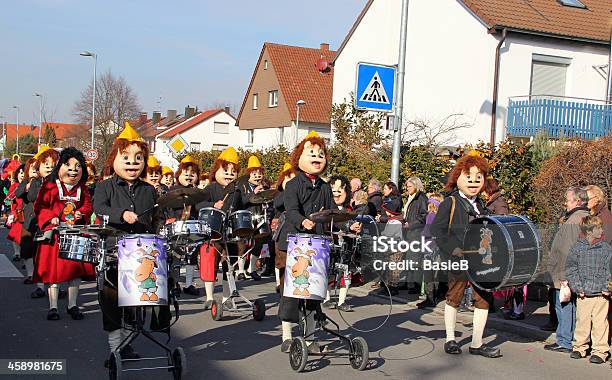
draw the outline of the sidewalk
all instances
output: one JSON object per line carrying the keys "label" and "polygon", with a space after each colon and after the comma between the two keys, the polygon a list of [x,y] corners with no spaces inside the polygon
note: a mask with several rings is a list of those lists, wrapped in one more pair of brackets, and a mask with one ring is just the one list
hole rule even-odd
{"label": "sidewalk", "polygon": [[[556,339],[555,333],[541,330],[540,326],[544,325],[548,320],[548,307],[546,303],[528,300],[525,307],[525,319],[520,321],[505,320],[501,310],[494,314],[490,314],[487,323],[487,327],[521,336],[530,339],[547,343],[555,343]],[[394,304],[407,310],[417,309],[416,304],[424,298],[417,295],[409,295],[406,290],[400,290],[400,295],[392,297]],[[369,295],[380,298],[386,298],[383,296],[377,295],[375,291],[370,288],[371,282],[359,287],[351,288],[350,293],[357,294],[361,296]],[[473,313],[469,311],[464,312],[459,312],[457,316],[457,321],[466,324],[471,324]],[[441,301],[434,309],[427,309],[443,317],[445,301]],[[499,306],[497,302],[495,306]]]}

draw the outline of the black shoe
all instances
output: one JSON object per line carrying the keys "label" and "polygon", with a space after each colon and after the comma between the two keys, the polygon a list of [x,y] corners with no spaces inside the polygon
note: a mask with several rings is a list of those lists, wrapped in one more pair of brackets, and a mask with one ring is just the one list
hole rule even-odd
{"label": "black shoe", "polygon": [[212,306],[213,301],[211,300],[207,300],[206,302],[205,300],[204,306],[204,310],[210,310]]}
{"label": "black shoe", "polygon": [[345,303],[338,305],[337,309],[340,311],[345,312],[352,312],[354,311],[352,307],[352,306]]}
{"label": "black shoe", "polygon": [[246,275],[243,273],[239,273],[236,278],[238,279],[236,280],[246,280]]}
{"label": "black shoe", "polygon": [[261,280],[261,276],[256,272],[254,271],[250,273],[250,278],[251,276],[252,280],[256,281],[260,281]]}
{"label": "black shoe", "polygon": [[31,294],[31,298],[40,298],[45,297],[46,293],[43,289],[39,288],[38,288],[33,292]]}
{"label": "black shoe", "polygon": [[199,290],[192,285],[190,285],[190,286],[183,289],[183,292],[186,294],[195,296],[199,296]]}
{"label": "black shoe", "polygon": [[276,288],[276,293],[279,294],[280,294],[280,285],[277,285]]}
{"label": "black shoe", "polygon": [[574,351],[570,354],[570,358],[575,359],[579,359],[586,358],[578,351]]}
{"label": "black shoe", "polygon": [[420,302],[416,304],[417,308],[420,309],[431,308],[436,306],[436,303],[435,303],[428,298],[424,299],[426,300]]}
{"label": "black shoe", "polygon": [[455,340],[451,340],[453,341],[446,342],[444,345],[444,349],[447,354],[452,354],[457,355],[462,353],[461,349]]}
{"label": "black shoe", "polygon": [[136,352],[130,344],[125,345],[120,351],[120,355],[122,359],[139,359],[140,355]]}
{"label": "black shoe", "polygon": [[420,294],[420,290],[416,288],[408,288],[408,293],[409,295]]}
{"label": "black shoe", "polygon": [[555,351],[560,348],[562,347],[557,344],[558,343],[552,343],[554,344],[550,344],[544,345],[544,349],[547,350],[551,351]]}
{"label": "black shoe", "polygon": [[263,277],[270,277],[275,275],[275,271],[273,269],[267,268],[261,273],[262,278]]}
{"label": "black shoe", "polygon": [[67,295],[67,291],[62,289],[60,289],[58,293],[58,298],[61,299],[65,299]]}
{"label": "black shoe", "polygon": [[12,259],[12,261],[16,262],[21,260],[20,256],[14,256]]}
{"label": "black shoe", "polygon": [[48,311],[47,320],[59,320],[60,318],[60,316],[56,308],[53,308]]}
{"label": "black shoe", "polygon": [[74,306],[73,308],[67,309],[68,315],[69,313],[73,320],[82,320],[84,317],[84,315],[80,310],[78,306]]}
{"label": "black shoe", "polygon": [[509,320],[524,320],[525,318],[525,317],[524,313],[517,314],[513,312],[508,312],[510,313],[504,314],[504,319]]}
{"label": "black shoe", "polygon": [[592,355],[589,360],[590,363],[597,364],[602,364],[606,361],[600,357],[596,355]]}
{"label": "black shoe", "polygon": [[500,351],[499,348],[496,348],[488,346],[484,344],[480,347],[476,348],[469,347],[469,353],[473,355],[480,355],[489,358],[497,358],[502,356]]}
{"label": "black shoe", "polygon": [[32,278],[33,277],[29,276],[27,277],[23,280],[23,284],[33,284]]}
{"label": "black shoe", "polygon": [[322,305],[323,308],[334,309],[337,307],[337,304],[334,302],[330,300],[323,302]]}
{"label": "black shoe", "polygon": [[546,331],[553,332],[551,331],[556,331],[557,327],[557,325],[555,324],[548,323],[540,327],[541,330]]}
{"label": "black shoe", "polygon": [[292,340],[290,339],[286,340],[284,340],[281,345],[281,352],[285,353],[289,353],[290,351]]}

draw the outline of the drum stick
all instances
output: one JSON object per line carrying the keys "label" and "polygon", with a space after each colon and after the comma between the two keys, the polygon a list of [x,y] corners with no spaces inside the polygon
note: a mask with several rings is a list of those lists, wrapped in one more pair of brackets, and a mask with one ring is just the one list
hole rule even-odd
{"label": "drum stick", "polygon": [[160,205],[156,204],[155,205],[148,209],[147,209],[136,216],[139,218],[142,216],[147,214],[152,211]]}

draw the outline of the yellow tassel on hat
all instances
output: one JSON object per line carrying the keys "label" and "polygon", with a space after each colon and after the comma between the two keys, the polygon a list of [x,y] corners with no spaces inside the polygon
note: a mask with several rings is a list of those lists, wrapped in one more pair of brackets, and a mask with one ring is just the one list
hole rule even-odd
{"label": "yellow tassel on hat", "polygon": [[117,139],[124,139],[130,142],[139,142],[144,141],[136,131],[132,128],[130,124],[126,120],[124,130],[117,136]]}
{"label": "yellow tassel on hat", "polygon": [[189,163],[193,164],[197,164],[197,163],[190,155],[186,155],[181,161],[181,164]]}
{"label": "yellow tassel on hat", "polygon": [[471,156],[483,157],[484,155],[483,153],[477,150],[472,150],[466,155]]}
{"label": "yellow tassel on hat", "polygon": [[162,175],[172,174],[172,175],[174,174],[173,170],[169,167],[167,166],[163,166],[162,169]]}
{"label": "yellow tassel on hat", "polygon": [[283,166],[282,171],[283,172],[290,170],[292,167],[293,166],[289,163],[285,163]]}
{"label": "yellow tassel on hat", "polygon": [[152,168],[158,167],[160,166],[160,162],[157,160],[155,156],[151,155],[148,158],[147,163],[147,167]]}
{"label": "yellow tassel on hat", "polygon": [[253,155],[251,155],[248,160],[248,162],[247,169],[256,168],[262,168],[262,165],[260,161],[257,156]]}
{"label": "yellow tassel on hat", "polygon": [[239,161],[239,159],[237,151],[232,147],[228,147],[219,155],[218,159],[222,160],[238,165]]}
{"label": "yellow tassel on hat", "polygon": [[316,138],[320,137],[318,133],[315,131],[313,130],[308,133],[308,135],[304,138],[307,139],[312,138]]}
{"label": "yellow tassel on hat", "polygon": [[50,149],[50,147],[46,145],[40,145],[38,151],[33,157],[34,159],[38,159],[39,158],[41,154]]}

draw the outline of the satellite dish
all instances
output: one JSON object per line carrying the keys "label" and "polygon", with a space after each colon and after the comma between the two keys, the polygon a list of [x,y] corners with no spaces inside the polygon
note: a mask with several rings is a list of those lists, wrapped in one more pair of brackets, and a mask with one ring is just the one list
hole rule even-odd
{"label": "satellite dish", "polygon": [[322,73],[330,72],[329,71],[331,70],[329,62],[325,59],[324,58],[320,58],[317,62],[315,66],[318,68],[316,69]]}

